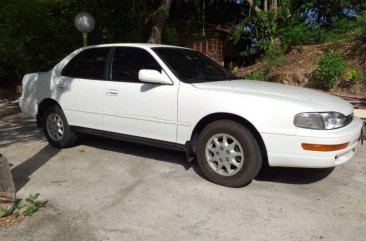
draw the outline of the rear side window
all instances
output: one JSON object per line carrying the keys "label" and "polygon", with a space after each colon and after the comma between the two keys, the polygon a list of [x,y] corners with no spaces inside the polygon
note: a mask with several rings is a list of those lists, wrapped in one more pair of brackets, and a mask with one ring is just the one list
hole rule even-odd
{"label": "rear side window", "polygon": [[138,78],[138,74],[141,69],[152,69],[161,72],[162,68],[152,56],[145,50],[140,48],[130,47],[116,47],[114,54],[113,60],[112,71],[112,80],[116,81],[135,82],[140,82]]}
{"label": "rear side window", "polygon": [[69,77],[77,78],[90,79],[105,80],[105,72],[108,54],[110,48],[105,47],[103,48],[94,48],[85,50],[80,53],[73,58],[64,68],[61,73],[61,75]]}

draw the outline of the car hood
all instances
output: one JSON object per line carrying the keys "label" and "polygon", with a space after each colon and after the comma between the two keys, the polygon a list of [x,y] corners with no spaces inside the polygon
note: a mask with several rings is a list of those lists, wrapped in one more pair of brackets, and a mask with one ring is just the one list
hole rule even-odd
{"label": "car hood", "polygon": [[353,112],[353,106],[348,102],[338,97],[316,90],[269,82],[249,80],[228,80],[226,81],[222,81],[199,83],[191,84],[195,87],[201,89],[213,90],[236,93],[248,95],[260,96],[274,100],[287,100],[295,102],[299,102],[308,106],[314,111],[336,111],[348,115]]}

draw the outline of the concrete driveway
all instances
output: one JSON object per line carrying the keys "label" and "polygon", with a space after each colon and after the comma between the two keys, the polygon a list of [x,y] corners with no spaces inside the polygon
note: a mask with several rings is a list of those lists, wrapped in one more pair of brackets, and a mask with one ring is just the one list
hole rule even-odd
{"label": "concrete driveway", "polygon": [[60,150],[50,147],[35,126],[34,121],[21,114],[15,104],[4,104],[0,105],[0,152],[6,156],[11,164],[19,199],[29,194],[40,192],[42,200],[48,200],[47,206],[17,226],[6,230],[0,230],[0,240],[35,240],[39,241],[68,240],[245,240],[365,240],[366,234],[366,145],[359,148],[356,157],[351,161],[334,169],[311,169],[267,168],[263,170],[258,178],[245,188],[234,189],[215,185],[202,178],[195,163],[187,163],[183,153],[89,136],[85,137],[78,146],[68,149]]}

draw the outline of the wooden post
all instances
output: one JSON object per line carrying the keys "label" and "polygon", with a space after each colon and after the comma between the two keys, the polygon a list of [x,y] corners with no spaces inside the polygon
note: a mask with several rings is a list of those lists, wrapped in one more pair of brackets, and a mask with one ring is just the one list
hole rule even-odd
{"label": "wooden post", "polygon": [[0,218],[4,216],[9,215],[12,211],[14,207],[16,199],[16,195],[15,188],[10,168],[7,159],[1,153],[0,155]]}

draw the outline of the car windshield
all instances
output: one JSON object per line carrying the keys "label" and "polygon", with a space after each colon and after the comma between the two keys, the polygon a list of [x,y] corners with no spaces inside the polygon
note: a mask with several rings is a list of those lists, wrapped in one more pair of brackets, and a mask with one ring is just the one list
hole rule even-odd
{"label": "car windshield", "polygon": [[204,55],[196,51],[188,49],[179,48],[159,47],[153,48],[153,50],[165,63],[173,72],[180,80],[186,83],[198,83],[216,81],[228,80],[237,79],[241,79],[231,73],[211,59]]}

